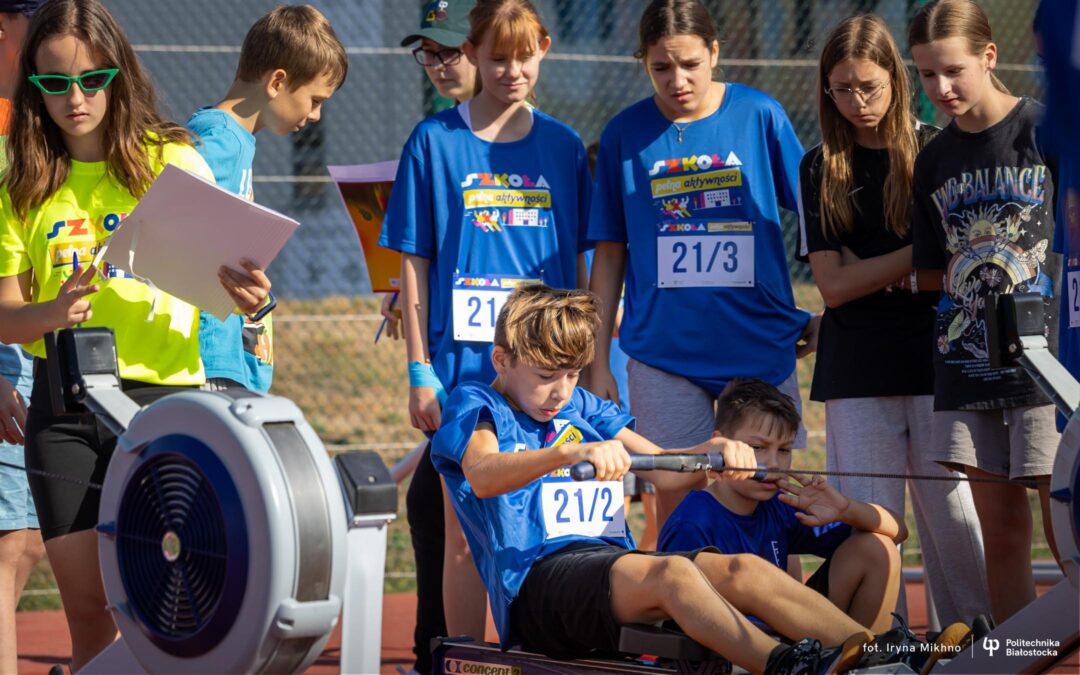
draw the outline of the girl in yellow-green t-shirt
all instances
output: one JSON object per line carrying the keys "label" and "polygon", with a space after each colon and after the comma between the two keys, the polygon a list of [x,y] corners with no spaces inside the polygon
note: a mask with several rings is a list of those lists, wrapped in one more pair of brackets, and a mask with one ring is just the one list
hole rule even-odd
{"label": "girl in yellow-green t-shirt", "polygon": [[[119,25],[98,0],[47,0],[32,19],[21,58],[22,78],[15,92],[7,154],[9,169],[0,188],[0,342],[21,343],[38,358],[26,433],[26,465],[85,482],[102,483],[116,439],[91,417],[58,417],[52,410],[44,368],[43,334],[77,324],[113,328],[124,390],[143,405],[181,386],[199,386],[204,380],[198,345],[197,309],[110,267],[98,270],[89,265],[100,247],[134,206],[164,165],[171,163],[213,179],[185,129],[162,118],[156,110],[153,88]],[[99,571],[95,532],[100,492],[71,481],[46,479],[35,473],[29,477],[42,532],[68,620],[73,650],[72,670],[77,671],[114,639],[117,631],[108,611]]]}

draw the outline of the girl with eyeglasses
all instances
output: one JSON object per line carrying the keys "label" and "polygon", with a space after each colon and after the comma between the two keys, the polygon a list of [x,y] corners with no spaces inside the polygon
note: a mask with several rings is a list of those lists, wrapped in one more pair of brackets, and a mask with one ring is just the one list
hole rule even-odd
{"label": "girl with eyeglasses", "polygon": [[1053,298],[1061,272],[1061,255],[1051,250],[1055,221],[1056,188],[1053,164],[1037,136],[1044,106],[1029,98],[1013,96],[994,73],[999,54],[985,12],[972,0],[933,0],[918,10],[909,27],[908,42],[922,85],[936,108],[952,120],[922,151],[914,165],[913,260],[915,268],[944,276],[944,291],[937,309],[933,346],[935,373],[933,433],[933,458],[974,478],[1002,477],[1014,482],[970,484],[984,539],[987,578],[994,619],[1000,623],[1036,598],[1031,566],[1032,520],[1027,488],[1036,486],[1043,510],[1043,525],[1050,551],[1057,556],[1049,514],[1049,481],[1059,441],[1053,405],[1022,367],[991,368],[986,309],[1002,294],[1037,293],[1043,297],[1045,334],[1052,353],[1057,354],[1059,302]]}
{"label": "girl with eyeglasses", "polygon": [[113,328],[123,389],[143,405],[179,387],[200,385],[205,380],[199,356],[196,308],[111,268],[96,269],[90,264],[96,253],[168,162],[213,179],[183,128],[163,119],[156,110],[153,84],[140,65],[125,34],[99,0],[47,0],[31,19],[20,64],[23,75],[14,94],[12,122],[7,149],[9,168],[0,190],[0,341],[21,343],[37,358],[26,432],[26,466],[68,479],[32,475],[29,480],[49,558],[60,592],[72,640],[72,671],[77,671],[116,638],[116,628],[108,610],[98,563],[96,526],[100,491],[85,484],[102,482],[117,439],[89,414],[59,416],[52,408],[42,334],[77,325]]}
{"label": "girl with eyeglasses", "polygon": [[[584,224],[588,210],[591,184],[584,146],[574,130],[527,104],[552,40],[529,0],[480,0],[470,14],[470,30],[462,49],[479,76],[478,94],[454,108],[429,117],[415,128],[402,153],[379,244],[402,252],[401,299],[410,381],[409,413],[413,427],[430,434],[441,426],[441,399],[461,381],[479,380],[489,384],[496,377],[491,357],[496,317],[510,292],[518,283],[541,282],[555,288],[572,288],[584,284]],[[444,505],[447,517],[444,595],[448,633],[483,637],[486,597],[458,525],[451,526],[452,509]]]}
{"label": "girl with eyeglasses", "polygon": [[[818,107],[823,142],[806,153],[800,165],[800,257],[809,262],[826,306],[821,323],[811,399],[826,403],[826,464],[831,471],[950,476],[951,472],[932,461],[930,453],[933,406],[932,334],[941,275],[913,273],[911,235],[912,172],[916,153],[937,131],[915,121],[909,107],[910,87],[906,68],[886,23],[874,14],[847,18],[827,37],[818,66]],[[942,626],[971,618],[987,610],[981,538],[968,483],[909,481],[927,579]],[[839,477],[836,488],[853,499],[872,501],[898,513],[905,513],[905,481],[890,479]],[[955,569],[970,570],[966,575],[948,574]]]}
{"label": "girl with eyeglasses", "polygon": [[[655,92],[612,118],[601,137],[588,235],[597,242],[590,287],[602,299],[602,323],[588,387],[601,398],[617,399],[617,386],[608,365],[615,309],[625,279],[624,314],[619,343],[631,358],[628,367],[630,399],[641,433],[662,447],[690,447],[712,436],[716,398],[734,377],[756,377],[778,386],[798,403],[800,397],[795,371],[798,341],[810,337],[801,354],[811,350],[817,320],[795,306],[780,222],[779,205],[796,210],[797,168],[804,151],[782,106],[772,98],[745,85],[713,80],[720,47],[713,20],[700,0],[655,0],[646,7],[641,18],[638,52]],[[658,492],[658,525],[689,490]],[[805,446],[805,430],[800,427],[795,447]]]}

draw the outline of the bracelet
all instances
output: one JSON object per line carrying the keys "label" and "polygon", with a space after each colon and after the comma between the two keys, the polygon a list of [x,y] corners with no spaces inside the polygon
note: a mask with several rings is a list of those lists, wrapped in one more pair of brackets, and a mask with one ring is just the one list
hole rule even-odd
{"label": "bracelet", "polygon": [[916,294],[919,292],[918,285],[918,271],[913,269],[910,274],[910,290],[912,294]]}
{"label": "bracelet", "polygon": [[443,405],[447,397],[447,393],[444,386],[434,370],[431,364],[418,361],[410,361],[408,364],[409,387],[430,387],[434,389],[438,402]]}
{"label": "bracelet", "polygon": [[268,291],[267,304],[260,309],[253,315],[248,315],[248,318],[253,322],[257,322],[263,319],[268,314],[276,308],[277,300],[272,291]]}

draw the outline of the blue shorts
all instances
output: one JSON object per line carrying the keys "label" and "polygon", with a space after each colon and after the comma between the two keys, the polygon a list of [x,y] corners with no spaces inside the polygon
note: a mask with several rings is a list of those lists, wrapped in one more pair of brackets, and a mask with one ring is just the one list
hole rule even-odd
{"label": "blue shorts", "polygon": [[[28,528],[35,529],[39,528],[37,515],[25,472],[21,470],[0,465],[0,531],[18,530]],[[0,461],[24,467],[24,447],[0,442]],[[32,382],[31,371],[28,366],[19,376],[5,374],[3,375],[23,396],[29,403]],[[0,345],[0,349],[7,349],[5,345]]]}

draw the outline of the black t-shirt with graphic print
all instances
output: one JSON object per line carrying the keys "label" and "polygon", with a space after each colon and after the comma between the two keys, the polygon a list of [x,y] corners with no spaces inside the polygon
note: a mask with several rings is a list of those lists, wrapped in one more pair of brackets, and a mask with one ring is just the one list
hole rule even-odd
{"label": "black t-shirt with graphic print", "polygon": [[[933,363],[931,351],[938,293],[883,289],[832,308],[826,308],[821,323],[811,397],[815,401],[862,397],[925,395],[933,393]],[[888,150],[855,146],[852,161],[854,188],[851,193],[855,216],[852,230],[836,239],[824,233],[820,213],[820,191],[822,179],[823,150],[818,144],[805,155],[800,166],[800,242],[798,259],[806,261],[809,253],[829,250],[838,252],[845,246],[861,259],[885,255],[911,244],[911,234],[901,237],[887,229],[884,201],[884,184],[889,172]],[[920,148],[938,132],[936,128],[921,124],[917,130]]]}
{"label": "black t-shirt with graphic print", "polygon": [[1036,129],[1044,108],[1033,99],[1023,98],[1002,121],[978,133],[964,133],[953,122],[925,147],[916,159],[914,180],[913,261],[916,268],[945,270],[945,289],[938,307],[935,330],[935,410],[980,410],[1044,404],[1048,401],[1022,367],[991,369],[987,350],[986,303],[996,294],[1038,292],[1043,294],[1046,334],[1052,353],[1057,350],[1058,304],[1054,297],[1061,271],[1061,258],[1050,247],[1054,234],[1054,181],[1047,156],[1036,140]]}

